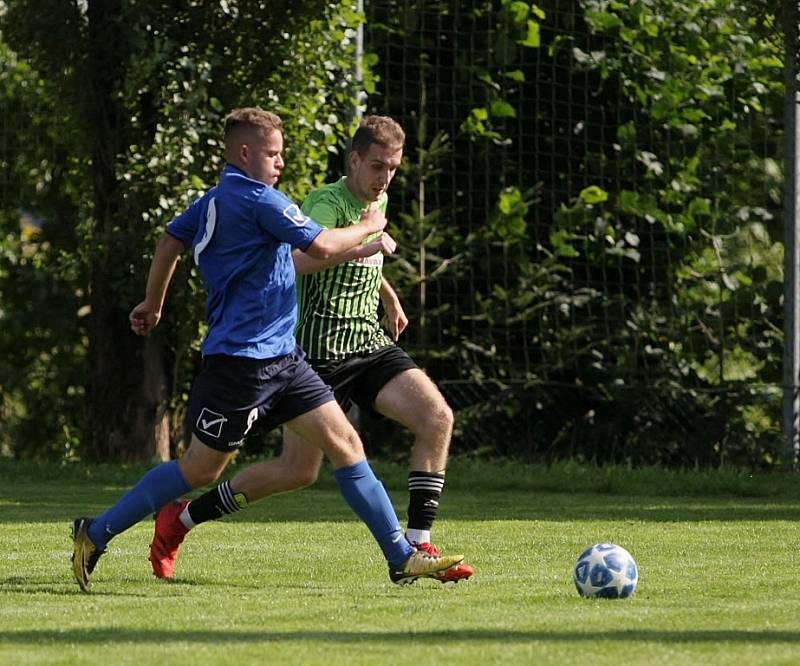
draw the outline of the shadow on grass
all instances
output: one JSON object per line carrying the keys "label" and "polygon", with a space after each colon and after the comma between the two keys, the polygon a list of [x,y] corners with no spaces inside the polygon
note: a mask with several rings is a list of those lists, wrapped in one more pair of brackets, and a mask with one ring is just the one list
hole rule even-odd
{"label": "shadow on grass", "polygon": [[[183,590],[200,587],[204,588],[239,589],[251,592],[255,589],[251,583],[200,577],[185,577],[178,579],[165,579],[154,582],[159,588],[145,587],[142,581],[142,592],[118,592],[119,586],[113,587],[115,583],[107,578],[94,584],[88,594],[82,592],[69,576],[70,572],[65,570],[64,579],[22,577],[16,576],[0,579],[0,595],[5,594],[51,595],[69,597],[83,597],[87,599],[98,597],[153,598],[154,589],[159,593],[163,593],[167,590],[177,593]],[[281,588],[289,590],[294,589],[306,594],[315,592],[314,582],[296,583],[282,583]],[[320,581],[317,588],[320,594],[324,594],[328,586]]]}
{"label": "shadow on grass", "polygon": [[[0,593],[46,594],[70,597],[83,594],[67,575],[69,572],[65,571],[64,582],[55,583],[50,578],[38,580],[28,577],[10,577],[0,580]],[[146,598],[150,596],[146,590],[141,592],[119,592],[111,590],[104,591],[92,586],[91,596],[122,597],[131,597]]]}
{"label": "shadow on grass", "polygon": [[[449,520],[537,520],[541,521],[622,520],[657,522],[736,521],[794,521],[800,519],[800,500],[785,498],[720,498],[606,495],[588,493],[512,491],[483,491],[474,492],[458,489],[448,489],[443,496],[440,517]],[[96,515],[119,499],[122,493],[117,489],[91,488],[77,492],[74,486],[67,485],[62,492],[17,493],[8,487],[0,498],[0,522],[8,523],[61,521],[68,524],[75,516]],[[252,522],[308,522],[357,520],[336,490],[312,488],[265,499],[226,520]],[[403,489],[391,489],[390,494],[400,516],[404,515],[407,492]]]}
{"label": "shadow on grass", "polygon": [[145,630],[114,628],[0,631],[0,643],[7,645],[24,643],[37,645],[57,643],[79,645],[113,643],[135,643],[164,645],[168,643],[217,644],[299,641],[313,641],[334,643],[397,642],[406,645],[409,637],[413,637],[416,645],[429,644],[438,649],[444,641],[466,641],[507,643],[550,642],[583,642],[596,644],[600,642],[622,642],[627,643],[650,642],[674,644],[729,643],[767,644],[772,643],[800,643],[800,632],[767,630],[763,631],[733,630],[664,631],[643,629],[605,630],[601,637],[592,632],[562,631],[534,631],[475,629],[444,631],[398,632],[303,631],[289,632],[249,631],[215,631],[211,629],[200,631],[149,629]]}

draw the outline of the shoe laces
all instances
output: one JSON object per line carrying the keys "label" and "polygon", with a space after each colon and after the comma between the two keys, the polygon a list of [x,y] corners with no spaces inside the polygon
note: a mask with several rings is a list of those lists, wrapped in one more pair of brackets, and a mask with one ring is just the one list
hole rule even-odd
{"label": "shoe laces", "polygon": [[435,557],[439,557],[441,554],[438,548],[433,544],[429,542],[424,542],[422,543],[413,543],[412,545],[421,551],[431,556]]}

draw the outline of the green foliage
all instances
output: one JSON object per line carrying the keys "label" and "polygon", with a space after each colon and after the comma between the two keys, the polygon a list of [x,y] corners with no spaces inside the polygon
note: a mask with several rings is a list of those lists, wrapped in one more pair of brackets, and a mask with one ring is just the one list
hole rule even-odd
{"label": "green foliage", "polygon": [[[6,44],[0,45],[0,113],[13,121],[0,145],[0,165],[4,166],[0,248],[0,348],[8,361],[0,364],[3,419],[0,434],[5,454],[79,456],[82,438],[87,344],[103,348],[102,340],[90,340],[82,319],[94,269],[101,267],[117,302],[110,318],[124,322],[128,312],[143,296],[146,273],[157,239],[170,219],[214,183],[223,164],[221,138],[223,115],[236,106],[259,105],[281,114],[285,124],[287,166],[282,187],[298,199],[325,179],[330,158],[336,157],[351,129],[362,89],[374,86],[368,68],[360,81],[354,68],[355,30],[363,19],[352,2],[192,2],[181,4],[124,0],[112,20],[125,26],[114,54],[123,58],[111,91],[119,110],[108,170],[114,209],[109,223],[95,219],[91,140],[91,105],[85,102],[91,20],[100,3],[63,3],[56,12],[35,0],[14,3],[0,19]],[[170,292],[163,323],[154,335],[164,355],[175,440],[180,438],[181,407],[186,400],[202,333],[204,295],[195,269],[183,261]],[[18,240],[18,205],[46,221],[41,234],[29,241]],[[131,363],[130,376],[138,376],[138,358],[108,359],[113,364]],[[143,397],[130,395],[131,404]]]}
{"label": "green foliage", "polygon": [[[524,259],[508,287],[477,297],[489,329],[507,333],[520,321],[537,322],[532,338],[511,347],[537,356],[521,377],[528,389],[509,383],[520,364],[492,353],[492,377],[500,380],[500,398],[467,410],[461,423],[466,432],[497,433],[502,441],[515,437],[512,424],[533,423],[533,441],[547,442],[546,455],[670,463],[691,461],[769,465],[780,464],[780,373],[782,354],[781,318],[783,269],[780,144],[769,123],[782,107],[780,40],[760,38],[756,22],[743,5],[719,0],[705,0],[685,6],[666,2],[584,2],[586,22],[597,37],[590,52],[578,47],[576,35],[556,37],[551,48],[554,57],[567,51],[576,69],[596,76],[600,103],[619,108],[618,90],[626,102],[616,133],[617,142],[585,158],[588,183],[557,207],[547,234],[548,245],[535,248],[540,288],[533,284]],[[516,263],[505,249],[496,253],[505,262]],[[488,339],[480,348],[494,350]]]}
{"label": "green foliage", "polygon": [[[389,215],[401,252],[386,270],[405,295],[411,348],[438,380],[467,381],[486,396],[460,406],[457,442],[484,456],[502,452],[522,457],[621,460],[633,463],[777,465],[779,457],[783,256],[780,206],[783,186],[781,159],[782,54],[776,9],[767,2],[631,0],[531,3],[509,0],[475,2],[395,0],[369,4],[373,55],[366,56],[362,81],[353,66],[354,30],[362,19],[350,2],[163,2],[121,1],[111,23],[125,26],[116,53],[125,55],[111,90],[119,109],[119,145],[99,159],[91,148],[87,12],[106,5],[22,0],[8,5],[0,19],[0,112],[13,123],[0,144],[0,438],[6,454],[80,456],[89,338],[86,321],[94,267],[104,266],[122,319],[140,297],[155,241],[168,219],[216,180],[221,162],[220,123],[230,107],[257,103],[279,112],[287,125],[287,163],[282,188],[298,199],[339,168],[339,153],[368,92],[371,107],[402,119],[408,134],[405,163],[392,192]],[[201,336],[203,299],[198,276],[184,261],[156,337],[164,356],[176,439]],[[95,219],[94,168],[110,154],[114,215],[107,227]],[[45,221],[41,231],[20,235],[20,208]]]}
{"label": "green foliage", "polygon": [[410,212],[399,212],[400,224],[393,225],[391,230],[401,250],[397,261],[389,265],[386,273],[394,285],[400,288],[403,293],[410,294],[416,293],[420,307],[420,319],[417,329],[417,343],[424,347],[429,313],[427,301],[428,286],[456,267],[461,256],[446,258],[439,254],[446,240],[446,230],[442,224],[440,209],[430,210],[426,208],[426,189],[429,182],[441,173],[440,163],[452,150],[447,133],[439,132],[426,144],[426,119],[423,115],[418,132],[416,154],[410,159],[405,159],[401,166],[399,181],[408,187],[414,187],[416,196],[410,203]]}
{"label": "green foliage", "polygon": [[[503,315],[514,296],[498,284],[488,293],[475,292],[469,284],[471,273],[508,272],[510,283],[520,274],[522,282],[549,280],[548,274],[559,271],[558,266],[535,267],[525,249],[532,239],[528,225],[529,212],[538,190],[532,183],[503,182],[503,171],[507,163],[506,151],[518,119],[515,99],[527,80],[522,65],[526,52],[539,47],[539,27],[546,13],[533,3],[504,1],[477,3],[469,13],[446,1],[433,8],[421,3],[386,3],[389,10],[378,25],[390,34],[402,35],[405,58],[418,63],[411,116],[408,158],[398,179],[404,211],[400,213],[401,224],[391,230],[398,237],[399,259],[388,264],[387,273],[405,295],[406,308],[415,320],[407,335],[417,355],[450,376],[456,366],[464,366],[460,373],[481,382],[492,373],[485,370],[487,362],[507,377],[506,358],[495,364],[495,348],[491,333],[475,335],[474,321],[487,324],[481,331],[508,324],[512,336],[516,324]],[[421,14],[451,15],[458,26],[456,34],[472,44],[468,54],[457,49],[453,66],[455,80],[468,82],[474,92],[469,98],[453,100],[453,108],[448,110],[455,132],[429,132],[428,127],[437,121],[432,100],[444,92],[435,88],[443,66],[420,26]],[[476,228],[466,221],[473,212],[443,204],[442,182],[453,176],[454,164],[462,162],[496,162],[502,165],[487,194],[492,208]],[[469,198],[484,176],[478,166],[459,186]],[[441,299],[442,290],[454,289],[453,299]],[[384,91],[389,107],[401,101]],[[447,344],[433,342],[444,334]],[[401,94],[407,98],[410,90],[404,86]],[[393,81],[387,80],[383,88],[391,88]]]}
{"label": "green foliage", "polygon": [[[471,108],[460,129],[475,140],[488,140],[501,145],[509,143],[508,123],[517,117],[516,106],[508,100],[526,79],[526,74],[519,66],[523,49],[540,47],[540,22],[546,18],[545,12],[535,4],[514,0],[501,0],[499,10],[494,17],[490,33],[494,40],[483,61],[480,57],[473,67],[472,75],[480,82],[486,99],[484,106]],[[476,11],[491,17],[495,9],[490,2],[485,7]]]}
{"label": "green foliage", "polygon": [[81,183],[87,171],[72,149],[78,136],[70,115],[57,105],[58,90],[0,42],[0,112],[6,126],[0,152],[0,273],[0,455],[9,455],[19,448],[17,442],[25,441],[29,455],[73,457],[80,437],[84,397],[86,333],[83,324],[85,313],[85,268],[79,259],[75,214],[89,202]]}
{"label": "green foliage", "polygon": [[[638,264],[642,231],[658,224],[664,231],[663,241],[649,249],[665,258],[664,271],[655,276],[652,285],[660,303],[653,318],[628,322],[637,342],[632,348],[645,351],[649,378],[660,376],[677,387],[722,388],[736,392],[735,385],[753,386],[779,382],[782,347],[781,334],[772,322],[780,321],[783,253],[781,243],[779,144],[768,123],[782,106],[781,43],[760,37],[746,5],[724,0],[703,0],[683,6],[667,2],[585,3],[587,20],[593,31],[617,37],[591,58],[573,48],[575,60],[607,81],[614,80],[632,105],[634,119],[618,127],[617,161],[632,183],[605,202],[581,200],[560,212],[558,227],[574,234],[568,247],[592,264],[609,265],[614,254]],[[756,399],[760,417],[749,425],[743,417],[751,409],[731,404],[725,412],[743,454],[758,442],[764,464],[776,461],[776,450],[767,443],[780,429],[779,403],[774,392],[764,391]],[[719,409],[723,394],[696,393],[694,412]],[[581,234],[575,230],[592,225],[595,233]],[[632,368],[642,362],[629,358]]]}
{"label": "green foliage", "polygon": [[[373,14],[379,21],[373,32],[397,43],[381,52],[394,63],[422,63],[395,83],[389,70],[379,86],[385,110],[410,122],[446,130],[449,150],[439,157],[434,178],[409,171],[403,183],[404,226],[442,230],[431,256],[447,269],[407,309],[431,325],[414,342],[426,341],[412,350],[444,385],[457,408],[456,445],[485,456],[501,453],[547,460],[570,456],[637,463],[779,465],[780,421],[782,282],[781,164],[782,48],[775,8],[763,3],[709,0],[678,4],[657,0],[530,4],[503,0],[477,3],[466,13],[456,3],[385,0]],[[419,279],[417,242],[411,230],[399,247],[404,274]],[[424,189],[424,215],[418,205]]]}

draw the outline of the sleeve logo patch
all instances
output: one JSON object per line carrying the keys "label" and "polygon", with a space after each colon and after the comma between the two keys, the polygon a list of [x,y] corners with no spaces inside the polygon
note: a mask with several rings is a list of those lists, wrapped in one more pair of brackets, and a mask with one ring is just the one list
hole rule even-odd
{"label": "sleeve logo patch", "polygon": [[224,424],[228,419],[223,415],[215,412],[207,408],[203,408],[196,422],[196,428],[201,432],[215,438],[219,438]]}
{"label": "sleeve logo patch", "polygon": [[311,220],[301,210],[297,204],[292,203],[283,210],[283,215],[288,219],[298,226],[304,226]]}

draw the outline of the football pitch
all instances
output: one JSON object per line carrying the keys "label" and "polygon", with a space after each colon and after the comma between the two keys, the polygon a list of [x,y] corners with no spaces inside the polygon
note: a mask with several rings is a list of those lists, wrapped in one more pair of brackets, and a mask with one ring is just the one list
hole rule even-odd
{"label": "football pitch", "polygon": [[[433,540],[450,552],[463,552],[477,572],[472,581],[444,585],[428,579],[403,587],[390,584],[383,559],[365,527],[354,519],[329,479],[310,489],[267,499],[224,521],[202,525],[187,537],[173,583],[153,578],[146,558],[153,523],[149,519],[114,540],[95,572],[91,594],[82,594],[71,577],[69,523],[76,515],[97,513],[137,479],[141,470],[61,472],[55,467],[0,463],[0,664],[388,664],[411,663],[460,664],[800,664],[800,491],[795,477],[592,470],[568,466],[554,469],[483,465],[452,466]],[[639,585],[633,597],[622,601],[579,598],[572,581],[572,565],[586,545],[609,540],[628,548],[640,567]],[[406,496],[401,471],[378,468],[404,521]]]}

